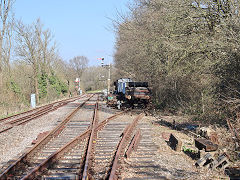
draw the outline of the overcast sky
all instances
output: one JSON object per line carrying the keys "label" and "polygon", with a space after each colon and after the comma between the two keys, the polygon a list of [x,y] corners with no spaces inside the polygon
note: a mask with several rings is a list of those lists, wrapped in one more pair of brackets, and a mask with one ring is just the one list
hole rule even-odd
{"label": "overcast sky", "polygon": [[49,28],[53,33],[58,44],[59,51],[61,56],[64,60],[69,60],[75,56],[82,55],[88,57],[90,61],[90,65],[100,65],[100,62],[96,59],[99,57],[105,57],[106,61],[112,61],[112,56],[114,51],[115,33],[111,30],[112,26],[111,19],[115,19],[118,10],[119,11],[125,13],[127,12],[127,5],[130,0],[70,0],[66,1],[62,0],[16,0],[14,7],[14,11],[17,19],[21,19],[25,23],[30,24],[38,18],[40,18],[45,28]]}

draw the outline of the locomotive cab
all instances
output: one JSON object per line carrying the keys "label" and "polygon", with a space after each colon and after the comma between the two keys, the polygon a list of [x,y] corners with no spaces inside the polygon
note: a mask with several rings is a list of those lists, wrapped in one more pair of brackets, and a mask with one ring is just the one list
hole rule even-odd
{"label": "locomotive cab", "polygon": [[150,100],[150,91],[148,87],[148,82],[135,82],[133,81],[129,78],[124,78],[126,79],[121,78],[114,82],[115,89],[117,102],[117,107],[119,108],[122,106],[128,107],[132,107],[133,108],[135,106],[144,105],[141,107],[146,107]]}

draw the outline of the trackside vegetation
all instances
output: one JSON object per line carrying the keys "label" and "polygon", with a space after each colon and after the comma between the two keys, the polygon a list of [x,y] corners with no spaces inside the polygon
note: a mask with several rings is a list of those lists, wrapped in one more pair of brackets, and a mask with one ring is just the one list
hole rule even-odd
{"label": "trackside vegetation", "polygon": [[140,81],[148,81],[152,87],[153,99],[156,108],[166,110],[170,112],[193,115],[196,119],[214,123],[225,123],[225,118],[235,116],[235,112],[239,112],[240,92],[240,15],[239,0],[210,0],[206,1],[198,0],[142,0],[138,1],[134,1],[129,7],[130,14],[124,16],[120,14],[119,19],[114,21],[114,26],[117,34],[115,60],[118,76],[130,77]]}

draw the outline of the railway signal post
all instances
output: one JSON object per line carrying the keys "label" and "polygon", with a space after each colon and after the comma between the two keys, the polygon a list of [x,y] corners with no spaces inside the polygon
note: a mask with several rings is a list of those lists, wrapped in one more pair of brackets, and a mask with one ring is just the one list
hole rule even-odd
{"label": "railway signal post", "polygon": [[102,57],[103,58],[99,58],[97,59],[102,60],[101,65],[103,67],[107,68],[108,69],[108,73],[107,86],[107,97],[108,97],[110,93],[110,89],[111,75],[111,66],[110,61],[108,65],[104,65],[104,58]]}

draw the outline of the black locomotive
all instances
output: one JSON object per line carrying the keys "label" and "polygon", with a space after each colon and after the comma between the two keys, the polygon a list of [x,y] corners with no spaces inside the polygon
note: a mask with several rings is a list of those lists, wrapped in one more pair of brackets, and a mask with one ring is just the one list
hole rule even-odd
{"label": "black locomotive", "polygon": [[125,107],[134,107],[136,106],[146,108],[150,101],[150,91],[148,87],[148,82],[135,82],[133,81],[129,78],[121,78],[114,82],[115,89],[114,93],[116,97],[117,103],[117,107],[120,108],[124,106]]}

